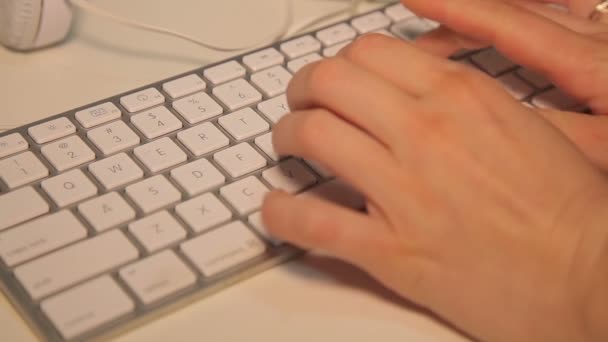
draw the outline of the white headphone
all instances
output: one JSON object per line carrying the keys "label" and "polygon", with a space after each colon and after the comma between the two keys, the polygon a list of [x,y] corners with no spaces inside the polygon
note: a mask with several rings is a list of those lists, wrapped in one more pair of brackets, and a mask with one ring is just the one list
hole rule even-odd
{"label": "white headphone", "polygon": [[23,51],[45,47],[59,42],[65,38],[69,31],[71,25],[72,13],[72,9],[66,0],[0,0],[0,44],[4,45],[12,49]]}

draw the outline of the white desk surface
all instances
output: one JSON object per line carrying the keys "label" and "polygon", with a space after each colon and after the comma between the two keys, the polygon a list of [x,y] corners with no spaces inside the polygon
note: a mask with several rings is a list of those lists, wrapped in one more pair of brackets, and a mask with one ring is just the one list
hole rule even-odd
{"label": "white desk surface", "polygon": [[[117,341],[354,341],[460,341],[464,338],[435,320],[401,301],[357,269],[343,263],[307,256],[270,270],[119,337]],[[31,54],[20,54],[0,48],[0,129],[24,124],[187,71],[230,55],[212,52],[180,40],[127,28],[80,13],[69,41],[61,46]],[[173,0],[169,1],[131,0],[98,0],[103,6],[146,22],[168,26],[218,43],[237,44],[247,43],[275,29],[279,23],[266,18],[281,18],[281,0]],[[0,295],[0,336],[2,341],[36,341],[36,338],[2,295]],[[297,0],[295,22],[344,6],[342,2],[329,0]]]}

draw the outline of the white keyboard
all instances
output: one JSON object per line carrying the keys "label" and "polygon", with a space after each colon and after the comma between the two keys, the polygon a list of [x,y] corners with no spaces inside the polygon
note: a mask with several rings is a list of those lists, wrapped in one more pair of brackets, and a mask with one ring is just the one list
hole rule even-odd
{"label": "white keyboard", "polygon": [[[288,110],[284,91],[293,74],[306,64],[332,56],[360,35],[377,32],[408,40],[435,27],[434,23],[415,16],[399,4],[379,10],[203,68],[0,134],[0,277],[3,290],[38,331],[41,337],[49,341],[80,340],[106,336],[125,325],[145,319],[158,311],[213,292],[297,255],[298,249],[267,236],[259,212],[264,194],[275,187],[293,193],[314,193],[360,209],[364,202],[355,192],[313,163],[296,158],[279,159],[271,144],[272,127]],[[495,77],[514,97],[531,106],[578,110],[580,106],[551,86],[543,77],[517,66],[492,49],[463,53],[453,58]]]}

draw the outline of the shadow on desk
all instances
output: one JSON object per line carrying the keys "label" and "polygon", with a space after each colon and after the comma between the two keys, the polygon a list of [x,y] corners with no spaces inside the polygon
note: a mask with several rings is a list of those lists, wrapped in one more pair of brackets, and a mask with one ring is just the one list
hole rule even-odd
{"label": "shadow on desk", "polygon": [[366,292],[378,297],[382,300],[398,306],[403,309],[427,316],[427,317],[467,339],[474,340],[474,338],[469,335],[429,310],[416,304],[415,303],[400,296],[384,286],[365,272],[358,268],[350,264],[334,258],[311,254],[307,254],[297,261],[298,266],[289,268],[290,272],[295,273],[299,277],[309,278],[311,281],[315,278],[329,278],[342,286]]}

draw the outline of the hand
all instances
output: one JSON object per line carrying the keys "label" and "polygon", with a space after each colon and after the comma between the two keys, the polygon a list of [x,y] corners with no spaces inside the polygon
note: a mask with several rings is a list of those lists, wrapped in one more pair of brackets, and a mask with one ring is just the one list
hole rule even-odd
{"label": "hand", "polygon": [[[401,0],[405,5],[419,14],[441,22],[442,26],[417,40],[416,45],[437,55],[446,56],[462,48],[474,49],[492,45],[515,62],[544,74],[563,90],[587,105],[597,114],[608,114],[608,98],[605,87],[608,82],[608,21],[592,22],[586,19],[598,0],[543,1],[523,0],[451,0],[447,1]],[[604,170],[608,169],[608,116],[583,116],[573,113],[550,110],[537,111],[559,128],[592,160]],[[576,16],[548,7],[542,2],[567,3]]]}
{"label": "hand", "polygon": [[315,197],[295,197],[276,191],[266,196],[262,217],[271,234],[305,248],[319,249],[361,267],[394,291],[428,308],[479,339],[501,341],[570,341],[608,337],[605,326],[607,273],[607,265],[608,185],[605,178],[558,130],[505,93],[492,79],[460,64],[430,54],[402,41],[374,34],[359,39],[334,58],[308,66],[294,76],[287,93],[292,111],[275,126],[273,142],[279,154],[299,156],[316,161],[359,190],[367,199],[367,213],[356,212]]}

